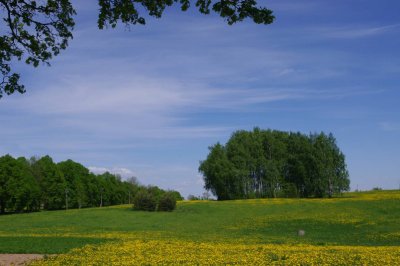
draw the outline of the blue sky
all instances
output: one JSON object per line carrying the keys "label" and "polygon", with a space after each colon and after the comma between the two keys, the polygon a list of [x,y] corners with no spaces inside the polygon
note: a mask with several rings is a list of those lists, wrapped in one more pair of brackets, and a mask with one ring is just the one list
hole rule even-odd
{"label": "blue sky", "polygon": [[345,1],[265,1],[259,2],[274,10],[276,22],[268,26],[256,25],[248,21],[230,27],[217,15],[201,16],[193,8],[184,14],[176,8],[168,9],[162,19],[147,19],[147,26],[120,27],[101,31],[96,28],[97,10],[96,1],[76,1],[77,23],[70,46],[52,61],[52,67],[42,66],[36,69],[16,63],[14,68],[21,73],[28,92],[23,95],[16,94],[0,100],[0,154],[29,157],[49,154],[56,162],[72,158],[97,172],[108,170],[127,177],[135,174],[143,184],[154,184],[166,189],[177,189],[184,195],[203,193],[202,176],[197,172],[199,161],[206,158],[209,146],[218,142],[225,143],[233,131],[256,127],[307,133],[324,131],[333,133],[346,156],[352,189],[369,189],[376,186],[384,188],[400,188],[400,33],[399,2],[363,0]]}

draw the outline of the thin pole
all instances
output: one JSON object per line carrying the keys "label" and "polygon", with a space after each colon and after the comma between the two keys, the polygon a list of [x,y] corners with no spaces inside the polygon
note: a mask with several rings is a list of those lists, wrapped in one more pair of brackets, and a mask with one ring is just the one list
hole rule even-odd
{"label": "thin pole", "polygon": [[68,210],[68,188],[66,188],[65,191],[65,196],[66,206],[66,210]]}
{"label": "thin pole", "polygon": [[100,206],[101,207],[102,207],[103,201],[103,197],[102,199],[103,194],[103,190],[101,187],[100,192],[101,199]]}

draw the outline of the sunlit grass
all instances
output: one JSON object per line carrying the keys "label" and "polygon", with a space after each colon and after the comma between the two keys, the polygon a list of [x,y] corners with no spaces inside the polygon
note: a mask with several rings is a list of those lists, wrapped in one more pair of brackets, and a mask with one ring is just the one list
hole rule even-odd
{"label": "sunlit grass", "polygon": [[[67,253],[38,263],[52,265],[147,264],[238,264],[317,265],[395,265],[400,259],[400,191],[376,191],[376,192],[346,193],[342,197],[330,199],[261,199],[217,202],[211,201],[180,202],[176,211],[169,213],[154,213],[132,211],[131,206],[123,206],[0,216],[0,253]],[[300,229],[305,231],[305,235],[299,237],[297,233]]]}

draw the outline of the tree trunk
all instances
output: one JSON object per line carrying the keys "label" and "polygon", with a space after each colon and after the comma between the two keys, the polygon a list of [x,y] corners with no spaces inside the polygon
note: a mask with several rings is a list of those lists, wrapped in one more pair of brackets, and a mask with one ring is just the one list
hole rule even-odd
{"label": "tree trunk", "polygon": [[4,214],[5,212],[5,205],[3,201],[1,202],[0,203],[0,214]]}

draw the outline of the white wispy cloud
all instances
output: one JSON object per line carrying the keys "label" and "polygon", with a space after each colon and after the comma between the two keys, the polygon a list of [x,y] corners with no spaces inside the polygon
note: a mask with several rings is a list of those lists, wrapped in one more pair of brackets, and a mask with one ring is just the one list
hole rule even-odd
{"label": "white wispy cloud", "polygon": [[391,132],[399,132],[400,130],[400,123],[398,122],[393,122],[386,121],[379,123],[379,128],[384,131]]}
{"label": "white wispy cloud", "polygon": [[390,24],[392,25],[378,26],[355,26],[351,27],[347,26],[339,27],[327,27],[323,28],[315,29],[319,34],[319,35],[330,38],[345,39],[354,39],[372,37],[374,36],[392,32],[400,30],[400,24]]}
{"label": "white wispy cloud", "polygon": [[124,178],[135,176],[135,173],[131,170],[127,168],[121,167],[108,168],[104,167],[89,166],[88,168],[90,171],[91,172],[97,174],[102,174],[106,172],[119,175]]}

